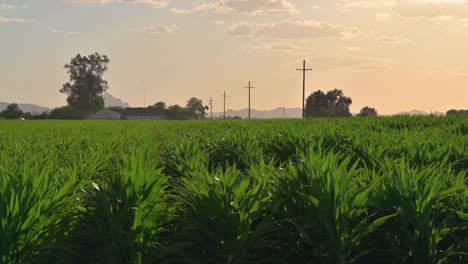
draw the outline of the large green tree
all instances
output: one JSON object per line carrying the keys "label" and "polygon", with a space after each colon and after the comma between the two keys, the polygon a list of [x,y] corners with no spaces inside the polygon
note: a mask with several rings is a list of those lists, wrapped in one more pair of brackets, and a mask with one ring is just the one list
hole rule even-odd
{"label": "large green tree", "polygon": [[323,91],[319,90],[313,93],[307,98],[306,103],[305,113],[306,117],[349,117],[353,115],[350,112],[350,106],[352,103],[352,99],[345,96],[342,90],[335,89],[324,93]]}
{"label": "large green tree", "polygon": [[23,117],[23,113],[18,104],[16,103],[11,103],[13,104],[9,104],[5,110],[0,113],[0,116],[6,119],[18,119],[22,117]]}
{"label": "large green tree", "polygon": [[70,63],[65,65],[64,67],[69,75],[70,79],[63,87],[60,92],[67,94],[67,101],[72,110],[80,117],[83,118],[104,108],[104,101],[102,97],[103,93],[108,89],[108,83],[102,78],[108,68],[109,58],[105,55],[101,55],[96,53],[88,56],[82,56],[79,54],[72,59]]}
{"label": "large green tree", "polygon": [[209,107],[203,105],[203,101],[197,98],[193,97],[194,98],[190,98],[186,106],[187,111],[191,114],[193,120],[194,119],[204,119],[206,116],[206,111],[209,110]]}

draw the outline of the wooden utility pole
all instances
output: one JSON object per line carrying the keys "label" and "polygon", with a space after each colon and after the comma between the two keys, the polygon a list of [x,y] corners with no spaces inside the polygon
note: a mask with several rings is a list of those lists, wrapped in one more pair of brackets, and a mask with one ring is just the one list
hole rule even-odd
{"label": "wooden utility pole", "polygon": [[284,119],[286,119],[286,107],[284,107]]}
{"label": "wooden utility pole", "polygon": [[248,94],[249,98],[248,103],[249,101],[248,111],[248,116],[250,121],[251,117],[251,89],[256,88],[251,86],[251,82],[249,80],[248,87],[243,87],[249,89]]}
{"label": "wooden utility pole", "polygon": [[306,75],[306,71],[312,71],[312,69],[307,69],[306,66],[306,60],[304,60],[303,63],[303,68],[301,69],[297,69],[295,70],[302,71],[303,71],[303,90],[302,107],[302,118],[305,118],[305,93]]}
{"label": "wooden utility pole", "polygon": [[210,97],[209,104],[210,105],[211,117],[210,119],[213,120],[213,101],[212,97]]}
{"label": "wooden utility pole", "polygon": [[225,90],[223,95],[221,95],[223,98],[223,118],[225,121],[226,117],[226,97],[228,97],[228,94],[227,96]]}

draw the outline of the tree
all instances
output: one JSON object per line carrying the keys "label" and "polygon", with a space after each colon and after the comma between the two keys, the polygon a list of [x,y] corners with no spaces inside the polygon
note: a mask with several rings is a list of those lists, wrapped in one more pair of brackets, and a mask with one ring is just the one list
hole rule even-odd
{"label": "tree", "polygon": [[9,105],[8,105],[6,109],[0,113],[0,116],[6,119],[18,119],[22,117],[23,117],[23,113],[18,104],[17,103],[13,103]]}
{"label": "tree", "polygon": [[468,115],[468,110],[457,110],[453,109],[446,112],[446,114],[447,116],[452,115]]}
{"label": "tree", "polygon": [[102,56],[97,53],[87,56],[82,56],[79,54],[63,67],[67,70],[71,80],[62,86],[64,87],[59,92],[67,94],[67,101],[72,110],[76,113],[78,117],[83,118],[104,108],[104,101],[102,97],[103,93],[108,89],[108,83],[103,79],[103,75],[108,68],[109,58],[105,55]]}
{"label": "tree", "polygon": [[161,102],[158,102],[153,105],[149,106],[149,108],[153,108],[159,110],[157,111],[165,112],[166,110],[166,104],[164,102],[160,101]]}
{"label": "tree", "polygon": [[182,107],[178,105],[172,105],[174,106],[169,106],[166,112],[166,114],[169,118],[177,120],[187,120],[191,119],[192,115],[187,111],[187,109]]}
{"label": "tree", "polygon": [[365,106],[367,107],[363,107],[358,115],[359,116],[366,117],[373,116],[377,116],[378,114],[376,109],[371,107]]}
{"label": "tree", "polygon": [[117,112],[121,114],[123,114],[125,110],[123,107],[119,106],[110,106],[108,107],[107,108],[107,109]]}
{"label": "tree", "polygon": [[348,117],[352,116],[349,108],[352,103],[352,99],[344,96],[343,91],[336,89],[329,91],[325,94],[323,91],[319,90],[313,93],[306,99],[305,117]]}
{"label": "tree", "polygon": [[42,112],[41,114],[37,115],[32,115],[32,119],[38,120],[42,120],[50,118],[49,117],[49,113],[46,111]]}
{"label": "tree", "polygon": [[76,112],[73,110],[71,106],[62,106],[64,107],[59,107],[52,110],[49,116],[50,119],[78,119],[82,117],[80,116],[78,116]]}
{"label": "tree", "polygon": [[188,100],[186,107],[187,111],[189,112],[193,120],[194,119],[204,119],[206,116],[206,111],[210,109],[209,108],[208,106],[203,106],[203,102],[199,99],[194,97]]}

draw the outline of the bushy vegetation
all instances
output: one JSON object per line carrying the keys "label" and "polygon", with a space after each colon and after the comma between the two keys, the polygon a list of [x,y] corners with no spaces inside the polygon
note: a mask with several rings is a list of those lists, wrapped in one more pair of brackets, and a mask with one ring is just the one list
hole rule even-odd
{"label": "bushy vegetation", "polygon": [[461,116],[439,117],[407,117],[379,118],[246,121],[136,121],[0,121],[0,263],[418,263],[468,263],[468,118]]}

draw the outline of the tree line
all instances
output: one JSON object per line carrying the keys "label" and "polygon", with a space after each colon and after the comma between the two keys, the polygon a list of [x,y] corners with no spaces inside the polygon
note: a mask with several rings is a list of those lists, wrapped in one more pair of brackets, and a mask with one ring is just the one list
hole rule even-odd
{"label": "tree line", "polygon": [[[342,90],[334,89],[326,93],[320,90],[314,92],[308,97],[306,101],[305,112],[305,117],[323,117],[327,118],[342,117],[351,117],[350,107],[353,102],[351,98],[345,96]],[[372,116],[377,116],[378,114],[377,110],[374,108],[366,106],[367,107],[362,108],[360,112],[357,116],[367,117]]]}
{"label": "tree line", "polygon": [[[105,104],[102,95],[108,90],[108,82],[102,77],[107,70],[110,59],[105,55],[95,53],[88,56],[82,56],[79,54],[71,59],[70,63],[66,64],[64,68],[69,76],[69,81],[63,85],[59,92],[66,94],[67,105],[53,109],[50,113],[46,112],[39,115],[33,115],[30,113],[23,113],[17,103],[10,104],[5,111],[0,112],[0,118],[11,119],[17,119],[21,118],[30,119],[83,119],[100,110],[104,109]],[[314,92],[306,99],[306,106],[304,110],[306,117],[324,117],[328,118],[341,117],[351,117],[350,107],[353,101],[350,97],[346,97],[342,90],[336,89],[326,92],[319,90]],[[165,102],[158,102],[148,107],[159,110],[160,113],[170,119],[182,120],[205,119],[207,114],[209,107],[204,105],[202,100],[194,97],[188,100],[185,107],[177,105],[166,106]],[[371,116],[377,116],[379,112],[374,108],[366,106],[362,108],[358,116],[366,117]],[[449,110],[446,115],[468,115],[468,110]],[[123,113],[124,109],[117,107],[108,107],[112,110]]]}

